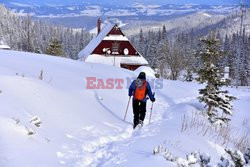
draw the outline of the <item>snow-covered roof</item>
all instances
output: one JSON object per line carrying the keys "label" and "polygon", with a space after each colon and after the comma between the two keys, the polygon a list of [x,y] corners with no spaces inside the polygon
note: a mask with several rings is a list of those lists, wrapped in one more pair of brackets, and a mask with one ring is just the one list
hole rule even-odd
{"label": "snow-covered roof", "polygon": [[131,55],[125,56],[106,56],[95,54],[93,54],[93,55],[86,58],[85,62],[96,63],[106,64],[110,65],[114,65],[120,67],[120,64],[139,65],[147,65],[148,63],[146,59],[145,59],[141,56],[129,56]]}
{"label": "snow-covered roof", "polygon": [[129,41],[127,37],[122,35],[111,35],[104,37],[104,39],[102,40],[106,40],[111,41],[109,40],[118,41]]}
{"label": "snow-covered roof", "polygon": [[112,28],[116,25],[112,23],[108,23],[95,38],[91,40],[89,44],[78,54],[79,59],[84,60],[88,57],[101,42],[107,35],[112,29]]}

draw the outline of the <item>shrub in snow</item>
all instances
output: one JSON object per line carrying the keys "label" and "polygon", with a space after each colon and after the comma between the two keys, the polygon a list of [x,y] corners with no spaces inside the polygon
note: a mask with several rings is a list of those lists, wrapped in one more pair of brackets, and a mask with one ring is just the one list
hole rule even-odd
{"label": "shrub in snow", "polygon": [[206,167],[210,166],[208,165],[210,162],[211,158],[208,154],[202,153],[204,154],[200,154],[199,156],[200,160],[199,158],[200,166],[202,167]]}
{"label": "shrub in snow", "polygon": [[222,156],[220,160],[222,161],[220,162],[219,162],[217,166],[220,167],[235,167],[232,161],[230,160],[229,160],[223,156]]}
{"label": "shrub in snow", "polygon": [[163,153],[163,157],[168,161],[169,161],[173,162],[175,159],[175,157],[168,151],[167,151]]}
{"label": "shrub in snow", "polygon": [[39,48],[35,48],[34,51],[34,53],[41,54],[42,53],[40,49]]}
{"label": "shrub in snow", "polygon": [[26,128],[27,132],[27,135],[34,135],[35,133],[35,131],[31,128]]}
{"label": "shrub in snow", "polygon": [[40,80],[43,80],[43,70],[41,70],[39,77]]}
{"label": "shrub in snow", "polygon": [[247,148],[247,149],[244,156],[245,160],[247,164],[250,164],[250,148]]}
{"label": "shrub in snow", "polygon": [[[153,151],[154,155],[161,155],[168,161],[174,162],[176,163],[178,167],[211,167],[210,163],[211,159],[210,155],[209,155],[205,153],[193,152],[187,155],[186,154],[186,159],[184,158],[178,157],[174,157],[167,149],[162,146],[156,146]],[[248,148],[244,156],[241,151],[237,150],[238,151],[233,151],[230,149],[225,149],[227,155],[222,156],[219,163],[218,162],[217,167],[248,167],[245,165],[249,163],[250,155],[250,148]]]}
{"label": "shrub in snow", "polygon": [[37,116],[35,116],[29,121],[35,125],[35,126],[40,127],[41,123],[42,123],[40,118]]}
{"label": "shrub in snow", "polygon": [[20,119],[16,118],[11,118],[17,123],[15,124],[19,124],[20,123]]}
{"label": "shrub in snow", "polygon": [[158,146],[153,149],[153,153],[154,155],[163,153],[164,149],[163,146],[160,145]]}
{"label": "shrub in snow", "polygon": [[174,157],[169,150],[168,150],[162,146],[158,146],[154,148],[153,153],[155,155],[160,155],[164,157],[167,161],[175,162],[176,163],[178,167],[190,167],[188,166],[197,167],[210,167],[210,165],[209,165],[211,157],[207,154],[201,154],[197,152],[193,152],[187,155],[186,154],[186,159],[184,158],[178,157]]}
{"label": "shrub in snow", "polygon": [[226,149],[225,151],[230,155],[231,159],[233,162],[235,166],[236,167],[241,167],[245,165],[246,163],[244,156],[241,151],[237,150],[238,151],[233,151],[230,149]]}
{"label": "shrub in snow", "polygon": [[180,167],[189,167],[188,161],[185,159],[178,157],[176,160],[177,166]]}
{"label": "shrub in snow", "polygon": [[196,164],[198,161],[198,153],[194,153],[196,152],[192,153],[188,155],[187,156],[187,160],[189,165],[194,164]]}
{"label": "shrub in snow", "polygon": [[155,155],[158,154],[162,154],[166,152],[167,151],[166,148],[162,147],[164,146],[158,145],[160,146],[155,147],[153,151],[154,156]]}
{"label": "shrub in snow", "polygon": [[169,151],[165,148],[162,146],[160,145],[158,146],[153,149],[153,154],[155,155],[159,154],[157,155],[161,155],[168,161],[175,161],[176,158],[172,155],[170,151]]}
{"label": "shrub in snow", "polygon": [[[198,55],[200,58],[201,62],[201,66],[198,70],[198,75],[200,76],[196,79],[201,83],[205,83],[207,84],[205,88],[199,90],[200,97],[199,95],[198,100],[199,98],[200,102],[204,102],[208,108],[207,115],[208,113],[209,119],[212,123],[213,123],[220,120],[226,123],[230,120],[226,116],[232,115],[232,111],[233,107],[230,102],[236,98],[228,94],[228,91],[223,91],[219,89],[226,84],[222,81],[220,76],[219,69],[216,65],[217,61],[218,62],[222,55],[220,49],[219,40],[218,40],[214,37],[211,35],[206,39],[202,39],[201,42],[201,49],[199,50]],[[219,112],[215,109],[220,109],[222,112],[224,116],[223,117],[216,114],[214,114]]]}

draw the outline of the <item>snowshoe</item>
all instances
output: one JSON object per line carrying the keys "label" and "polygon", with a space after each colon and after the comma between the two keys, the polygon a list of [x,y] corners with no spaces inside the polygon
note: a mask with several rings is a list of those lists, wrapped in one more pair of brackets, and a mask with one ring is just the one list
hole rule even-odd
{"label": "snowshoe", "polygon": [[143,126],[143,122],[141,122],[135,126],[134,129],[134,130],[138,130],[142,128]]}
{"label": "snowshoe", "polygon": [[142,128],[143,126],[143,122],[144,121],[140,120],[138,126],[139,124]]}

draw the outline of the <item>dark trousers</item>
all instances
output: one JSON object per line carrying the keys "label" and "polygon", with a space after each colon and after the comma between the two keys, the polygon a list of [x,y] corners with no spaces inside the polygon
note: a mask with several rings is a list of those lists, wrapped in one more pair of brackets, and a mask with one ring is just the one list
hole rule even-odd
{"label": "dark trousers", "polygon": [[146,112],[146,102],[139,101],[137,100],[133,100],[133,106],[134,122],[134,128],[138,125],[141,120],[143,122],[145,118]]}

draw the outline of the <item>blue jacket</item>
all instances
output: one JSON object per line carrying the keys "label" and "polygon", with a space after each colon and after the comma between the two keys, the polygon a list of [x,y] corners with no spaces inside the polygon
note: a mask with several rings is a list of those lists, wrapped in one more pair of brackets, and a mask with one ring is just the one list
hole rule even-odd
{"label": "blue jacket", "polygon": [[[150,85],[146,80],[146,93],[145,98],[141,101],[146,102],[147,100],[146,95],[148,95],[151,101],[153,101],[151,100],[155,97],[154,96],[152,93]],[[128,94],[129,96],[135,96],[134,95],[136,87],[136,80],[134,80],[131,84],[129,88],[129,92]],[[133,101],[134,99],[134,97],[133,97]]]}

